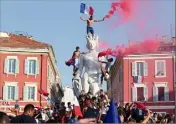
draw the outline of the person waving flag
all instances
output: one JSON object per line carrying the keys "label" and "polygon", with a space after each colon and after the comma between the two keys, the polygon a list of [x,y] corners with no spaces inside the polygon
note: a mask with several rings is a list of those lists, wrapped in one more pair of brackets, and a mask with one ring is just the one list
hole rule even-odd
{"label": "person waving flag", "polygon": [[95,14],[94,13],[94,11],[93,7],[90,6],[86,4],[82,3],[81,2],[80,9],[80,13],[91,15]]}

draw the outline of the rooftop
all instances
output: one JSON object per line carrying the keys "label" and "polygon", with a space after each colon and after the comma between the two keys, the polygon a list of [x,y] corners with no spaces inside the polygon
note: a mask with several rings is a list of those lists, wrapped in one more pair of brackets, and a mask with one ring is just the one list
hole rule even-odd
{"label": "rooftop", "polygon": [[128,50],[129,50],[129,54],[127,55],[132,54],[130,55],[134,54],[132,55],[136,54],[134,55],[139,54],[137,55],[146,54],[154,54],[165,53],[172,52],[176,51],[176,38],[174,37],[171,38],[166,40],[162,40],[162,39],[156,41],[152,40],[141,42],[129,42],[129,49],[128,48],[127,51],[128,54]]}
{"label": "rooftop", "polygon": [[38,49],[36,48],[40,49],[49,47],[51,45],[44,43],[40,42],[33,39],[34,38],[30,36],[26,36],[22,34],[15,34],[3,32],[0,32],[0,47],[5,47],[20,48],[29,48]]}

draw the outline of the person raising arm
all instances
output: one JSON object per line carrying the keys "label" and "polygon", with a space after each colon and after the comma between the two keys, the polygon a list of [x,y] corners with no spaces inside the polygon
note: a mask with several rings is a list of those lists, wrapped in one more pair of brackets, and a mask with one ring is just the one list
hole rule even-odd
{"label": "person raising arm", "polygon": [[91,15],[89,19],[85,19],[81,17],[80,18],[81,20],[86,21],[87,21],[87,34],[91,33],[92,35],[93,36],[94,36],[94,32],[93,25],[94,22],[99,22],[104,21],[105,18],[104,18],[101,20],[94,20],[93,15]]}

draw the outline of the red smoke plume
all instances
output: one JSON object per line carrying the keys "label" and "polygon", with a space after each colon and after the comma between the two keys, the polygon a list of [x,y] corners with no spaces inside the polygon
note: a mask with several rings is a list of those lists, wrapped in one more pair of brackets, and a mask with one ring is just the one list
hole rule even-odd
{"label": "red smoke plume", "polygon": [[111,8],[107,14],[106,16],[105,14],[105,18],[111,18],[115,13],[116,12],[121,16],[120,18],[124,20],[125,18],[125,20],[127,19],[132,15],[134,6],[135,6],[135,1],[133,0],[122,0],[114,2],[111,4]]}
{"label": "red smoke plume", "polygon": [[142,42],[133,42],[129,43],[129,46],[123,46],[125,45],[119,46],[121,45],[116,46],[116,49],[114,50],[110,49],[110,48],[105,51],[100,52],[98,56],[99,57],[105,56],[107,55],[111,55],[116,57],[125,56],[131,54],[145,54],[157,52],[158,49],[160,45],[160,42],[152,40],[146,40]]}

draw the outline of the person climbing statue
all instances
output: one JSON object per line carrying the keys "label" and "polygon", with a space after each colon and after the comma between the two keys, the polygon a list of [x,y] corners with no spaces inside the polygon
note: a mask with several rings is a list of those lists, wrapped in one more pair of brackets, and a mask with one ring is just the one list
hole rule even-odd
{"label": "person climbing statue", "polygon": [[[107,80],[107,78],[108,78],[111,65],[112,61],[113,63],[113,58],[108,58],[108,56],[106,57],[107,61],[108,62],[102,61],[98,61],[101,62],[101,73],[102,71],[101,80],[101,86],[102,84],[104,79]],[[105,63],[106,64],[104,68],[102,64],[103,63]]]}
{"label": "person climbing statue", "polygon": [[73,75],[75,75],[76,71],[77,73],[79,61],[80,53],[80,49],[77,45],[75,52],[74,50],[72,58],[73,60]]}
{"label": "person climbing statue", "polygon": [[86,21],[87,21],[87,34],[91,33],[92,35],[93,36],[94,36],[94,32],[93,25],[94,22],[99,22],[104,21],[105,18],[104,18],[101,20],[94,20],[93,15],[92,16],[91,14],[89,19],[82,19],[84,18],[80,17],[81,20]]}

